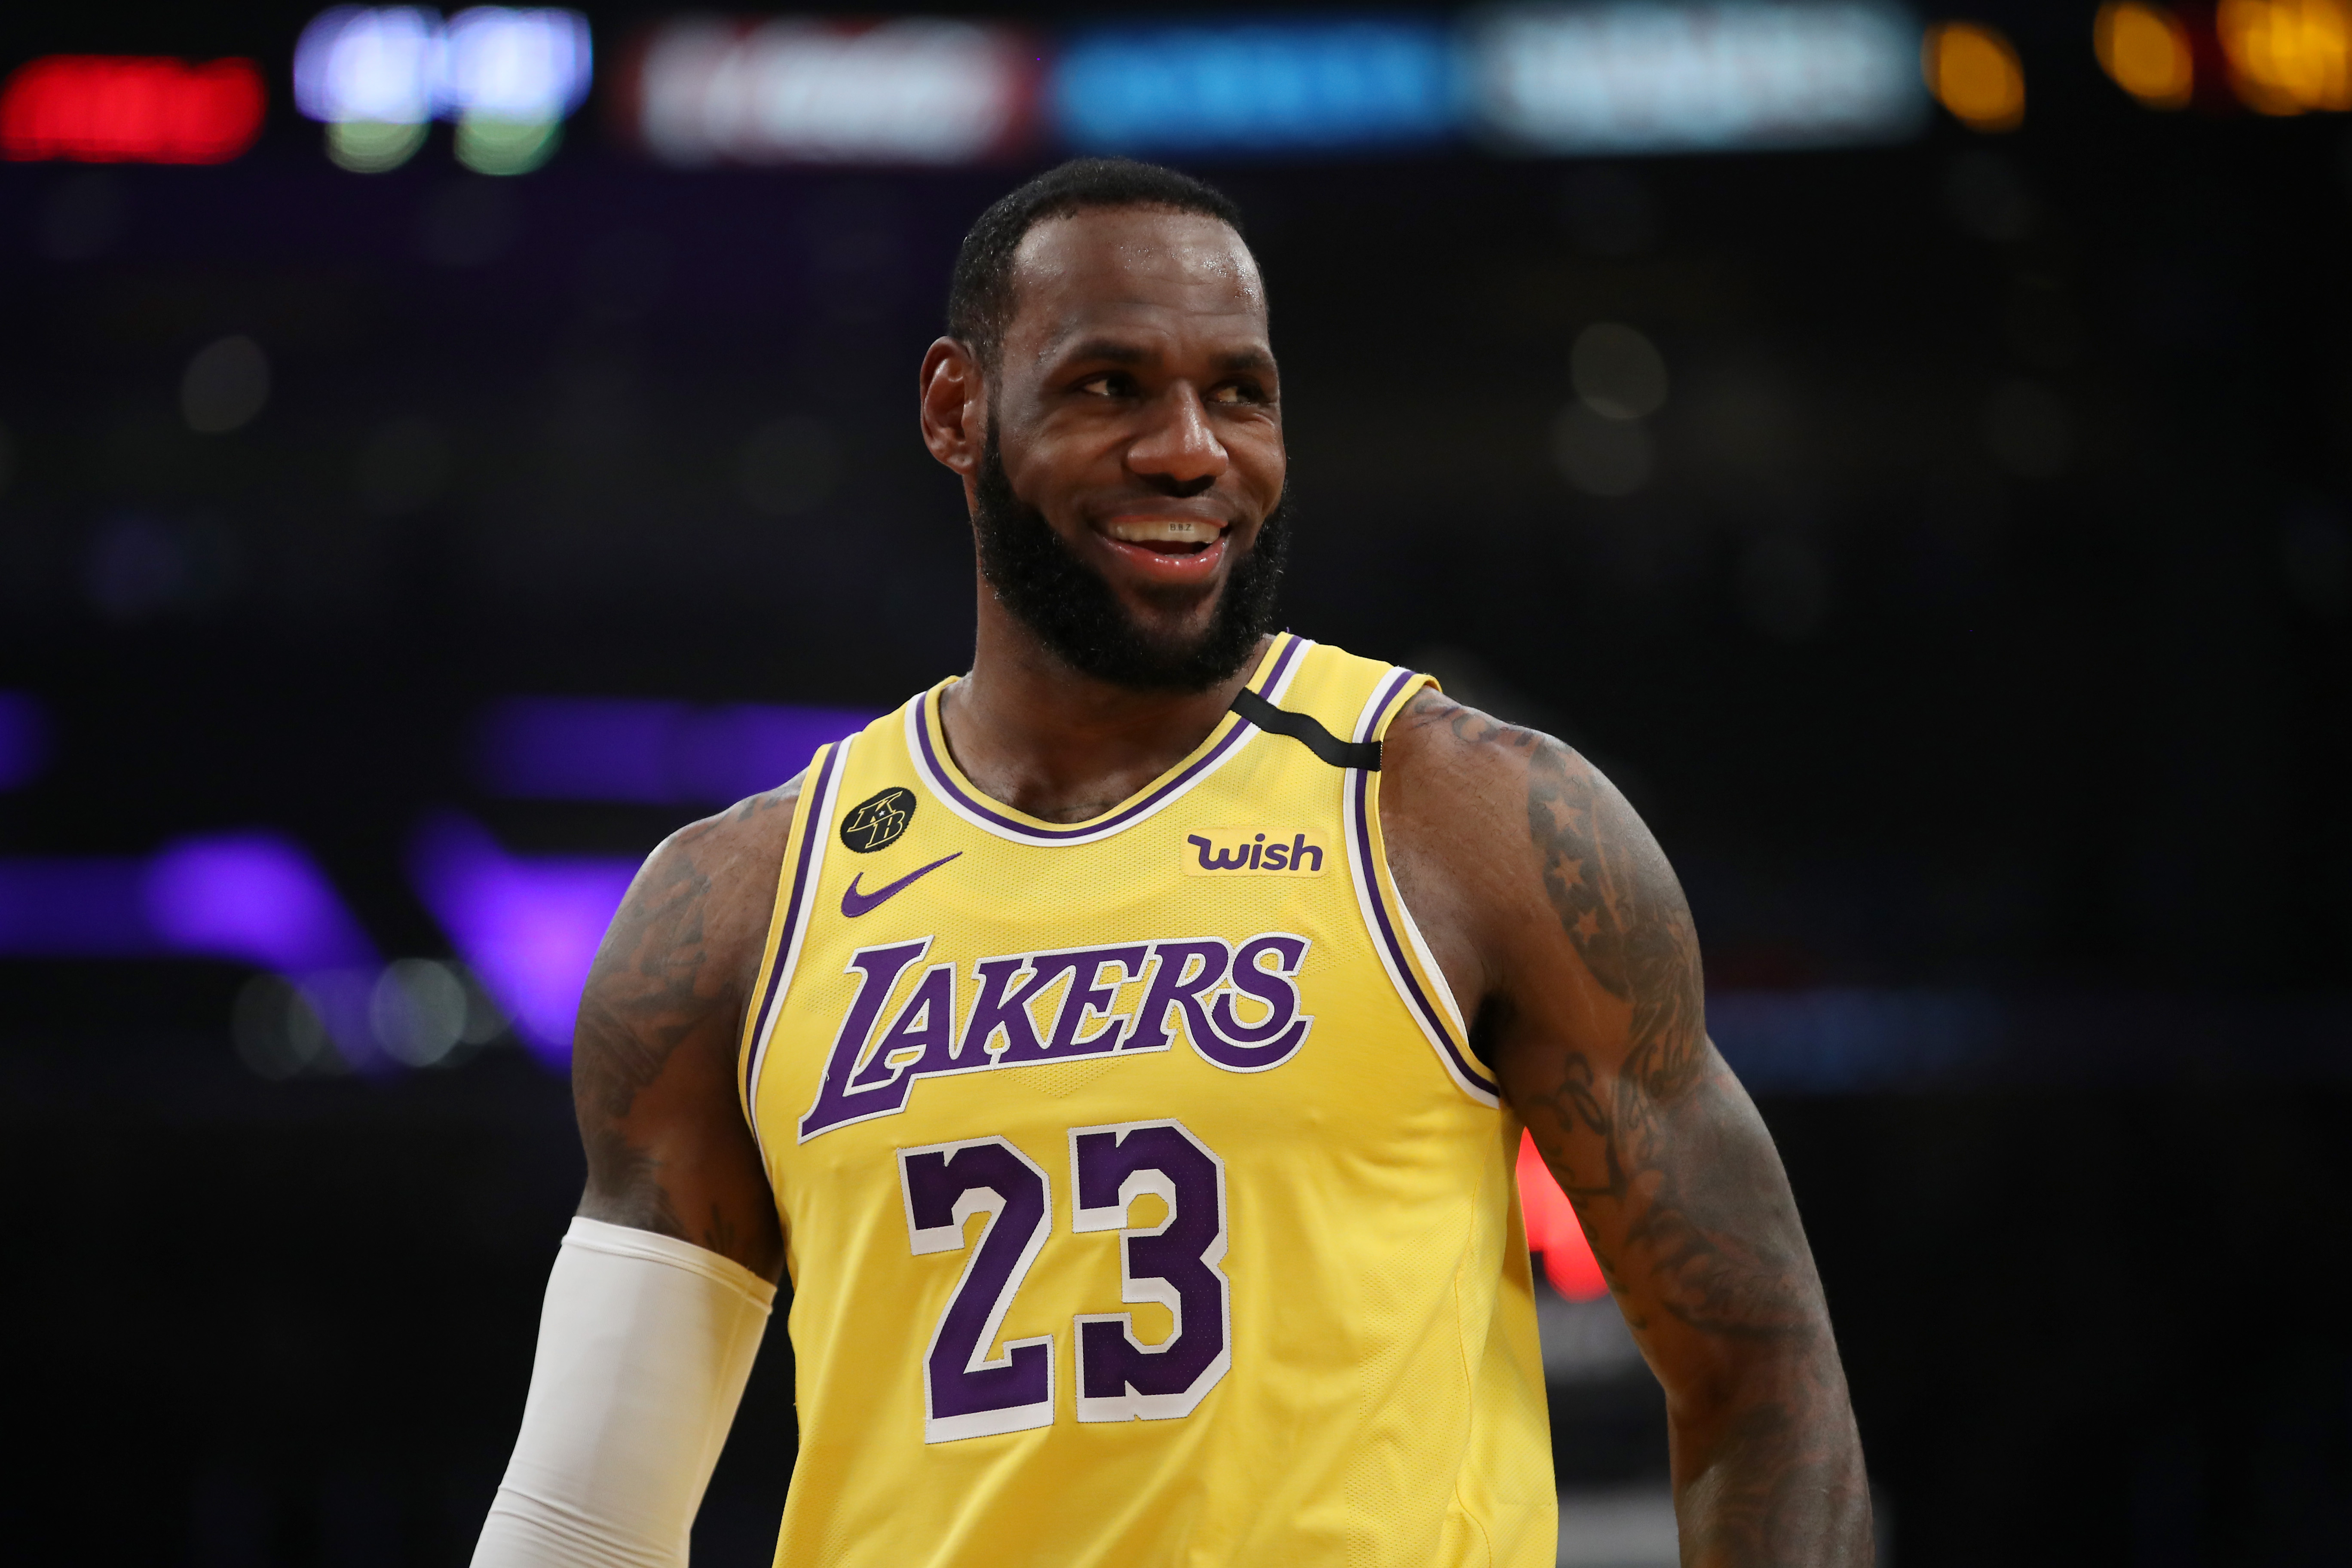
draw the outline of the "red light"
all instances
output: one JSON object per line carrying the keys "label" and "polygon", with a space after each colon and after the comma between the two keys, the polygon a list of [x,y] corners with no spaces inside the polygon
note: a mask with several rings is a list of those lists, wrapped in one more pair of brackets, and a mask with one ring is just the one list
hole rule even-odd
{"label": "red light", "polygon": [[12,160],[70,159],[89,162],[217,163],[236,157],[251,146],[260,129],[265,98],[261,74],[252,60],[232,58],[197,66],[171,58],[51,55],[15,70],[0,91],[0,153]]}
{"label": "red light", "polygon": [[1562,1296],[1573,1301],[1592,1300],[1609,1293],[1605,1279],[1591,1251],[1573,1209],[1537,1151],[1530,1135],[1524,1132],[1516,1168],[1529,1248],[1542,1254],[1545,1276]]}

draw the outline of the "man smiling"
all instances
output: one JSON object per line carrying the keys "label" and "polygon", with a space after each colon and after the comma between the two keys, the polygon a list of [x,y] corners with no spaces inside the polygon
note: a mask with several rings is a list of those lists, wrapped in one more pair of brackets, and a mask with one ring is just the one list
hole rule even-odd
{"label": "man smiling", "polygon": [[1568,1192],[1666,1398],[1685,1563],[1863,1563],[1870,1552],[1866,1480],[1825,1305],[1780,1165],[1754,1108],[1705,1037],[1699,955],[1684,897],[1656,845],[1609,783],[1567,747],[1452,703],[1423,678],[1273,629],[1287,531],[1280,385],[1261,278],[1224,196],[1170,170],[1090,160],[1062,166],[996,203],[968,235],[919,387],[923,440],[962,481],[980,563],[974,665],[815,758],[801,778],[673,837],[646,862],[603,946],[581,1008],[573,1075],[590,1180],[551,1282],[529,1407],[477,1564],[677,1563],[782,1273],[791,1271],[801,1435],[777,1558],[780,1564],[1541,1564],[1554,1560],[1553,1489],[1530,1273],[1511,1173],[1523,1124]]}

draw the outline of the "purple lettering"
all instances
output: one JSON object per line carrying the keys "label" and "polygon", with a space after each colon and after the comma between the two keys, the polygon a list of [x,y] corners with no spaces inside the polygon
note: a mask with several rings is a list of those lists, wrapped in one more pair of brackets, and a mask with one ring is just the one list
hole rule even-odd
{"label": "purple lettering", "polygon": [[[1188,1033],[1196,1042],[1212,1032],[1201,994],[1223,981],[1232,952],[1224,942],[1212,939],[1194,941],[1163,941],[1152,944],[1151,951],[1158,963],[1143,1003],[1119,1048],[1124,1051],[1144,1051],[1168,1048],[1171,1042],[1166,1016],[1171,1006],[1181,1009]],[[1199,969],[1188,975],[1187,969],[1197,961]]]}
{"label": "purple lettering", "polygon": [[799,1136],[802,1142],[840,1124],[901,1110],[911,1080],[902,1074],[878,1088],[856,1089],[851,1082],[853,1071],[882,1006],[901,973],[928,950],[931,937],[854,952],[844,973],[860,973],[865,976],[827,1058],[824,1077],[815,1100],[800,1122]]}
{"label": "purple lettering", "polygon": [[1007,1342],[999,1355],[991,1354],[1012,1303],[1051,1228],[1051,1184],[1044,1172],[1004,1138],[992,1137],[900,1152],[898,1161],[912,1254],[918,1257],[966,1250],[965,1224],[974,1213],[989,1216],[961,1282],[936,1326],[925,1357],[926,1444],[1049,1426],[1054,1419],[1053,1335]]}
{"label": "purple lettering", "polygon": [[[1268,1016],[1256,1025],[1240,1023],[1230,994],[1218,995],[1209,1012],[1210,1029],[1194,1037],[1195,1048],[1207,1059],[1232,1071],[1256,1072],[1282,1064],[1302,1046],[1314,1020],[1297,1016],[1298,994],[1294,980],[1309,944],[1304,938],[1267,933],[1250,940],[1234,956],[1230,973],[1234,989],[1267,1005]],[[1259,962],[1271,954],[1277,965],[1271,972]]]}
{"label": "purple lettering", "polygon": [[[1220,1267],[1228,1251],[1223,1163],[1178,1122],[1163,1121],[1071,1130],[1075,1231],[1120,1233],[1123,1300],[1163,1303],[1173,1321],[1173,1331],[1157,1346],[1138,1342],[1131,1312],[1076,1314],[1078,1378],[1075,1410],[1080,1422],[1177,1418],[1191,1415],[1230,1367],[1230,1286]],[[1156,1195],[1165,1207],[1166,1219],[1150,1229],[1129,1229],[1127,1214],[1134,1196]]]}
{"label": "purple lettering", "polygon": [[[1108,1018],[1119,984],[1140,974],[1150,948],[1143,943],[1040,953],[1030,960],[1037,974],[1034,985],[1022,994],[1025,996],[1052,984],[1055,978],[1066,972],[1073,975],[1070,991],[1060,1007],[1049,1041],[1044,1047],[1032,1049],[1020,1039],[1012,1039],[998,1059],[998,1066],[1030,1064],[1108,1051],[1116,1047],[1120,1031],[1116,1021],[1108,1022],[1092,1035],[1079,1038],[1089,1011]],[[1100,981],[1103,967],[1114,964],[1120,969],[1120,980],[1107,985]]]}
{"label": "purple lettering", "polygon": [[1247,856],[1246,847],[1237,847],[1229,855],[1220,850],[1212,859],[1213,845],[1211,841],[1198,836],[1187,836],[1187,842],[1198,847],[1198,863],[1202,870],[1218,870],[1241,868],[1246,865]]}
{"label": "purple lettering", "polygon": [[1312,856],[1314,860],[1314,870],[1319,873],[1323,869],[1324,853],[1321,847],[1307,844],[1303,832],[1297,835],[1293,844],[1289,848],[1289,864],[1294,870],[1303,870],[1306,867],[1306,857]]}
{"label": "purple lettering", "polygon": [[[927,969],[911,997],[885,1029],[881,1040],[849,1085],[854,1091],[893,1080],[903,1071],[908,1079],[955,1069],[955,966],[942,963]],[[904,1050],[920,1047],[921,1055],[892,1067],[889,1058]]]}
{"label": "purple lettering", "polygon": [[961,1053],[965,1066],[982,1066],[991,1037],[1001,1029],[1006,1039],[1004,1058],[1015,1060],[1038,1059],[1043,1048],[1035,1035],[1034,1021],[1025,1005],[1047,978],[1045,971],[1034,971],[1017,989],[1011,988],[1013,980],[1031,961],[1019,955],[982,960],[973,966],[980,985],[973,1010],[963,1034]]}

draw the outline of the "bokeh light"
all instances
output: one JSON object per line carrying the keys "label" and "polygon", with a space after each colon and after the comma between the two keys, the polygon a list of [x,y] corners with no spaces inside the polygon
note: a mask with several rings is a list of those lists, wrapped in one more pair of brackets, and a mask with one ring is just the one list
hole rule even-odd
{"label": "bokeh light", "polygon": [[47,712],[37,698],[24,692],[0,691],[0,789],[16,789],[32,782],[45,770],[50,755],[50,731]]}
{"label": "bokeh light", "polygon": [[1936,99],[1949,112],[1976,131],[1993,132],[2012,131],[2023,122],[2026,100],[2025,79],[2017,53],[2006,37],[1993,26],[1971,22],[1945,22],[1928,28],[1923,46],[1922,61],[1926,79]]}
{"label": "bokeh light", "polygon": [[1035,53],[1009,30],[930,18],[892,19],[866,27],[791,17],[748,26],[698,16],[667,23],[653,34],[641,54],[635,81],[636,132],[652,154],[673,164],[694,165],[722,160],[748,163],[959,163],[1003,154],[1018,144],[1032,113]]}
{"label": "bokeh light", "polygon": [[2132,0],[2111,0],[2099,10],[2094,26],[2095,50],[2103,68],[2118,85],[2148,108],[2175,110],[2186,107],[2192,98],[2194,84],[2193,47],[2188,30],[2176,15],[2165,7]]}
{"label": "bokeh light", "polygon": [[1458,124],[1454,54],[1443,26],[1401,17],[1328,17],[1225,25],[1121,26],[1081,31],[1067,41],[1049,89],[1060,132],[1074,148],[1120,153],[1332,151],[1424,144],[1449,135]]}
{"label": "bokeh light", "polygon": [[1558,1292],[1570,1301],[1591,1300],[1609,1294],[1606,1280],[1570,1204],[1536,1149],[1531,1134],[1523,1131],[1516,1164],[1516,1174],[1529,1248],[1542,1256],[1545,1276]]}
{"label": "bokeh light", "polygon": [[181,410],[189,428],[201,434],[224,434],[239,429],[257,416],[268,401],[271,374],[266,354],[251,338],[238,333],[215,341],[192,356],[182,376]]}
{"label": "bokeh light", "polygon": [[311,21],[298,42],[294,70],[295,100],[300,113],[325,123],[328,155],[339,166],[359,173],[384,173],[404,163],[425,143],[425,124],[437,117],[457,121],[454,150],[459,163],[478,173],[500,176],[526,173],[544,163],[559,144],[562,121],[584,100],[593,73],[593,50],[586,18],[568,10],[477,6],[444,22],[435,11],[412,7],[338,6]]}
{"label": "bokeh light", "polygon": [[431,1067],[442,1063],[466,1037],[469,1005],[464,983],[448,965],[426,959],[402,959],[387,966],[376,979],[370,995],[370,1024],[375,1039],[392,1058],[410,1067]]}
{"label": "bokeh light", "polygon": [[348,171],[365,174],[383,173],[404,164],[425,144],[427,123],[373,120],[355,120],[330,123],[326,129],[326,145],[330,161]]}
{"label": "bokeh light", "polygon": [[1603,417],[1619,420],[1639,419],[1656,412],[1666,401],[1669,382],[1664,361],[1653,342],[1635,328],[1618,322],[1598,322],[1581,331],[1571,350],[1570,369],[1572,384],[1580,396]]}
{"label": "bokeh light", "polygon": [[350,1070],[332,1041],[317,1005],[298,983],[274,973],[254,975],[237,992],[231,1013],[231,1038],[239,1059],[257,1076],[275,1082],[299,1077],[340,1075]]}
{"label": "bokeh light", "polygon": [[485,710],[477,724],[475,758],[478,778],[488,793],[510,798],[626,801],[648,804],[720,805],[774,788],[805,769],[817,747],[863,728],[875,716],[865,710],[777,704],[737,704],[710,708],[653,700],[521,697],[501,700]]}
{"label": "bokeh light", "polygon": [[266,100],[259,70],[251,60],[232,58],[195,66],[176,59],[95,56],[51,56],[18,67],[0,89],[0,152],[12,160],[70,159],[83,161],[202,164],[226,162],[246,152],[259,134]]}
{"label": "bokeh light", "polygon": [[147,868],[142,890],[145,921],[169,949],[243,959],[285,972],[315,972],[373,961],[373,947],[315,861],[299,847],[275,834],[251,833],[190,839],[168,847]]}
{"label": "bokeh light", "polygon": [[1654,454],[1650,436],[1640,423],[1604,415],[1581,399],[1566,406],[1555,418],[1551,431],[1551,454],[1561,474],[1574,489],[1592,496],[1609,498],[1627,496],[1643,488],[1651,477]]}
{"label": "bokeh light", "polygon": [[541,1059],[559,1068],[569,1062],[574,1017],[595,951],[637,868],[635,858],[580,857],[529,858],[509,855],[478,825],[450,815],[429,823],[418,833],[412,857],[413,879],[424,901],[527,1044]]}
{"label": "bokeh light", "polygon": [[1897,8],[1848,1],[1834,4],[1716,5],[1618,4],[1512,6],[1488,13],[1471,24],[1462,60],[1474,114],[1485,133],[1508,147],[1549,153],[1653,153],[1727,147],[1826,145],[1897,140],[1914,131],[1925,112],[1916,68],[1916,24]]}
{"label": "bokeh light", "polygon": [[2266,114],[2291,115],[2311,110],[2352,110],[2352,6],[2344,0],[2222,0],[2215,14],[2215,26],[2231,68],[2232,85],[2248,106]]}

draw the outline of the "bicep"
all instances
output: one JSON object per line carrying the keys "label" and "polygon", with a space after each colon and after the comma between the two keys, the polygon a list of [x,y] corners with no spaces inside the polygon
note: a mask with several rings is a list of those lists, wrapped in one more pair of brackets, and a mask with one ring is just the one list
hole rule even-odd
{"label": "bicep", "polygon": [[1668,1388],[1706,1381],[1755,1339],[1808,1333],[1824,1319],[1818,1284],[1777,1152],[1753,1104],[1706,1034],[1703,971],[1687,901],[1655,840],[1610,782],[1567,748],[1548,742],[1527,755],[1526,912],[1501,967],[1496,1065],[1507,1092],[1573,1204],[1622,1306]]}
{"label": "bicep", "polygon": [[1570,1198],[1622,1310],[1668,1389],[1706,1380],[1756,1341],[1808,1335],[1823,1318],[1820,1289],[1778,1152],[1753,1104],[1709,1041],[1698,1040],[1688,1081],[1671,1096],[1658,1097],[1622,1067],[1558,1035],[1528,1030],[1500,1056],[1501,1081]]}
{"label": "bicep", "polygon": [[684,832],[664,844],[642,868],[600,947],[583,996],[573,1047],[573,1090],[589,1174],[579,1213],[589,1217],[670,1236],[729,1257],[771,1280],[782,1271],[782,1237],[771,1192],[735,1088],[736,1045],[750,974],[755,970],[791,801],[769,821],[758,821],[763,798]]}

